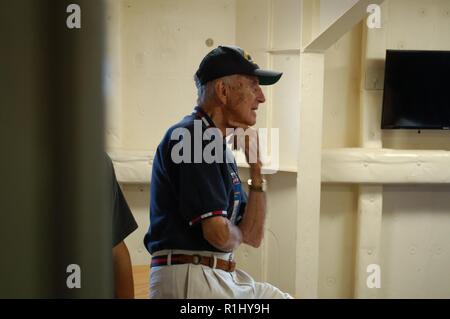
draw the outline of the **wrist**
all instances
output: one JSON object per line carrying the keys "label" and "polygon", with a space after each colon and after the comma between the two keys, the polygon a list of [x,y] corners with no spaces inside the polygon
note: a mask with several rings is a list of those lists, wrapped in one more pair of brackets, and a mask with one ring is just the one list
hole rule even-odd
{"label": "wrist", "polygon": [[250,173],[250,179],[252,183],[252,185],[257,186],[259,187],[264,181],[264,179],[260,171],[254,173]]}
{"label": "wrist", "polygon": [[250,170],[250,174],[253,175],[258,176],[256,175],[261,175],[262,168],[262,164],[259,162],[255,163],[249,164]]}

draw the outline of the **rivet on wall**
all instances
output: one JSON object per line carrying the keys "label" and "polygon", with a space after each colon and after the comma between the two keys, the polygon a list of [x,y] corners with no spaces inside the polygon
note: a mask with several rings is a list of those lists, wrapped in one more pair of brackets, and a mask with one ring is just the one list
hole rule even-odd
{"label": "rivet on wall", "polygon": [[138,106],[139,114],[142,116],[146,115],[145,114],[145,108],[140,105]]}
{"label": "rivet on wall", "polygon": [[140,68],[144,63],[144,57],[143,53],[140,52],[135,55],[135,63],[137,68]]}
{"label": "rivet on wall", "polygon": [[336,280],[335,277],[331,276],[330,275],[327,279],[327,285],[330,287],[335,285],[336,284]]}
{"label": "rivet on wall", "polygon": [[419,11],[419,14],[421,17],[425,17],[427,14],[427,10],[425,8],[421,8]]}
{"label": "rivet on wall", "polygon": [[214,44],[214,40],[211,38],[207,38],[209,39],[206,39],[205,43],[207,47],[212,47]]}

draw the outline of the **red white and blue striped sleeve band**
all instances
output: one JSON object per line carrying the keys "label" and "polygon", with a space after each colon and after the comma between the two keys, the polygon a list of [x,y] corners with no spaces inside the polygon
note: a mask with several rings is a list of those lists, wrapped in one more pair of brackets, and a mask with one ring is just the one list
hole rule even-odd
{"label": "red white and blue striped sleeve band", "polygon": [[201,215],[189,221],[189,226],[192,226],[205,219],[216,216],[220,216],[227,217],[227,211],[213,211]]}

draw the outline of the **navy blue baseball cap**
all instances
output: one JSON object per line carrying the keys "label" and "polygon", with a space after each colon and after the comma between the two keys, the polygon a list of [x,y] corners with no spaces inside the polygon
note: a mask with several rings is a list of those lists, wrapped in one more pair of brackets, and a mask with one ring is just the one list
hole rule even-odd
{"label": "navy blue baseball cap", "polygon": [[241,74],[254,76],[258,77],[260,85],[271,85],[276,83],[281,78],[282,74],[281,72],[272,71],[260,69],[258,65],[254,62],[249,54],[241,48],[234,46],[219,46],[207,54],[203,59],[196,73],[196,75],[202,85],[212,80],[222,77],[235,74]]}

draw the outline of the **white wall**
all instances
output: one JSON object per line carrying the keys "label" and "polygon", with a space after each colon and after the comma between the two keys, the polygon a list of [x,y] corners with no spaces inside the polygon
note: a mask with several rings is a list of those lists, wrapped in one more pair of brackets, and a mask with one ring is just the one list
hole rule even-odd
{"label": "white wall", "polygon": [[349,8],[355,4],[359,0],[320,0],[320,28],[322,31],[332,24],[337,18],[346,12]]}
{"label": "white wall", "polygon": [[[137,150],[155,150],[167,128],[190,112],[196,104],[196,92],[193,76],[203,56],[218,44],[235,43],[236,9],[235,0],[219,0],[215,1],[203,0],[126,0],[121,2],[122,26],[122,125],[123,129],[122,142],[124,148]],[[208,47],[205,42],[208,38],[214,41],[213,47]]]}
{"label": "white wall", "polygon": [[360,110],[359,103],[360,97],[361,57],[362,25],[359,24],[349,32],[331,47],[325,54],[325,75],[324,94],[323,135],[322,145],[323,149],[332,148],[358,147],[360,130],[359,124]]}
{"label": "white wall", "polygon": [[143,239],[149,227],[149,214],[150,192],[150,188],[148,184],[121,184],[122,188],[127,201],[138,225],[138,229],[126,238],[125,242],[129,250],[133,266],[134,265],[149,265],[150,263],[151,257],[143,243]]}
{"label": "white wall", "polygon": [[[354,294],[355,255],[357,195],[357,187],[349,185],[332,185],[322,184],[320,218],[319,297],[324,298],[352,298]],[[361,53],[362,25],[358,24],[349,32],[331,47],[325,54],[325,71],[323,125],[323,149],[359,147],[359,118],[360,114],[359,105],[359,86],[361,74]]]}
{"label": "white wall", "polygon": [[[323,142],[325,148],[362,147],[370,145],[375,148],[377,136],[383,148],[418,150],[449,150],[448,131],[428,131],[421,134],[413,131],[381,131],[380,127],[384,60],[386,49],[410,49],[449,50],[450,38],[446,30],[450,30],[450,1],[429,1],[387,0],[382,6],[382,30],[357,29],[366,27],[364,20],[326,52]],[[377,296],[383,298],[446,298],[450,296],[448,270],[450,266],[450,239],[447,235],[450,228],[450,204],[448,200],[448,186],[411,185],[407,186],[385,186],[381,188],[382,208],[381,241],[378,253],[381,266],[382,286]],[[321,197],[320,272],[320,297],[338,298],[354,296],[355,281],[351,273],[355,270],[356,237],[358,202],[358,188],[348,185],[333,185],[323,184]],[[371,229],[362,229],[361,232],[377,232],[375,224]],[[371,116],[364,119],[362,102],[367,113]],[[372,79],[377,79],[379,85],[372,85]],[[372,141],[366,145],[368,135]]]}
{"label": "white wall", "polygon": [[382,272],[382,298],[450,298],[450,241],[449,237],[450,223],[450,186],[390,186],[384,188],[383,197],[382,256],[381,268]]}
{"label": "white wall", "polygon": [[320,222],[320,229],[319,298],[353,298],[354,294],[355,250],[356,230],[357,192],[355,186],[347,185],[328,185],[322,184]]}

